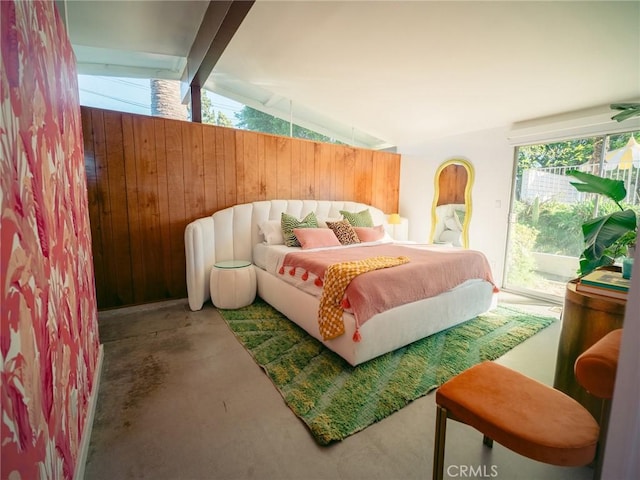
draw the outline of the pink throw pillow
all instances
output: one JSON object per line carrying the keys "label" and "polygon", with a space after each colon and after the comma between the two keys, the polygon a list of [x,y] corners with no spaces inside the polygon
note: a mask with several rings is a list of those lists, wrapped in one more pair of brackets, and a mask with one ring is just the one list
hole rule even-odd
{"label": "pink throw pillow", "polygon": [[307,249],[324,247],[337,246],[341,245],[334,232],[328,228],[294,228],[293,232],[300,243],[303,249]]}
{"label": "pink throw pillow", "polygon": [[370,242],[379,240],[383,238],[385,234],[385,230],[383,225],[380,225],[372,227],[353,227],[361,242]]}

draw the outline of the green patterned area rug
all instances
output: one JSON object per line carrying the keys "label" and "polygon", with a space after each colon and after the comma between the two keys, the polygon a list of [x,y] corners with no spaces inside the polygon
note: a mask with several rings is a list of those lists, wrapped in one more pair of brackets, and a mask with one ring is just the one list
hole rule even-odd
{"label": "green patterned area rug", "polygon": [[306,423],[317,442],[322,445],[343,439],[382,419],[436,388],[453,376],[482,361],[495,359],[555,321],[553,317],[534,315],[503,306],[469,321],[354,367],[350,365],[277,311],[258,298],[252,305],[238,310],[218,310],[236,336],[271,379],[292,411]]}

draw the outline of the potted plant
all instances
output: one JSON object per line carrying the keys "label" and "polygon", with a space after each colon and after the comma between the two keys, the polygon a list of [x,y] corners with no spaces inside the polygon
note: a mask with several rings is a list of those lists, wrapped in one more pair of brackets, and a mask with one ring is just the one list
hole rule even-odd
{"label": "potted plant", "polygon": [[613,264],[617,257],[628,255],[628,250],[635,248],[637,233],[637,217],[635,211],[629,208],[625,209],[620,203],[626,196],[626,190],[623,181],[604,178],[583,172],[574,170],[567,173],[576,178],[579,182],[570,182],[578,191],[602,195],[613,200],[620,210],[588,220],[582,226],[585,248],[580,257],[580,275],[585,275],[599,267]]}

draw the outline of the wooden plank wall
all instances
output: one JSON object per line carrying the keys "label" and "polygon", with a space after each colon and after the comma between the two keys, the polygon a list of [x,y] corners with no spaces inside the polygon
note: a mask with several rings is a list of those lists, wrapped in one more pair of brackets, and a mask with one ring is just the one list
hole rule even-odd
{"label": "wooden plank wall", "polygon": [[349,200],[370,204],[390,213],[398,211],[400,155],[174,120],[81,107],[98,307],[103,309],[186,297],[184,230],[189,222],[235,204],[271,199],[312,199]]}
{"label": "wooden plank wall", "polygon": [[441,171],[439,179],[439,196],[437,205],[454,204],[465,204],[465,191],[468,179],[467,171],[464,166],[460,165],[451,164]]}

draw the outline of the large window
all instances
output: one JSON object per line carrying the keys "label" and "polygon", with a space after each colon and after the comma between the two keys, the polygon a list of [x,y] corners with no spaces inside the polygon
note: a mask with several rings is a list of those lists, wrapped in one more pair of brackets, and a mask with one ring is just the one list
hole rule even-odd
{"label": "large window", "polygon": [[628,196],[623,203],[640,213],[640,146],[635,141],[640,139],[640,132],[629,132],[620,134],[581,138],[560,142],[522,146],[517,149],[517,160],[515,188],[511,209],[505,278],[505,288],[559,300],[564,296],[565,282],[577,276],[580,255],[584,248],[581,224],[595,215],[611,212],[618,208],[614,203],[591,194],[580,193],[569,183],[574,179],[566,175],[568,170],[576,169],[609,178],[624,180]]}
{"label": "large window", "polygon": [[[81,105],[125,112],[159,116],[186,120],[190,119],[190,108],[180,102],[180,81],[82,75],[78,75]],[[202,119],[204,123],[312,140],[330,143],[341,143],[333,137],[319,133],[286,120],[274,116],[212,92],[203,90],[202,101]]]}
{"label": "large window", "polygon": [[237,128],[265,133],[269,133],[278,135],[289,136],[328,143],[342,143],[330,137],[313,131],[290,122],[255,109],[248,106],[242,106],[244,107],[235,114]]}
{"label": "large window", "polygon": [[150,115],[150,79],[125,78],[83,75],[78,75],[80,105],[131,113]]}
{"label": "large window", "polygon": [[[130,113],[163,116],[187,120],[191,118],[189,106],[181,104],[179,81],[85,75],[78,75],[80,103],[82,105]],[[204,91],[202,98],[203,122],[225,126],[236,127],[237,121],[236,115],[245,107],[239,103],[208,91]]]}

